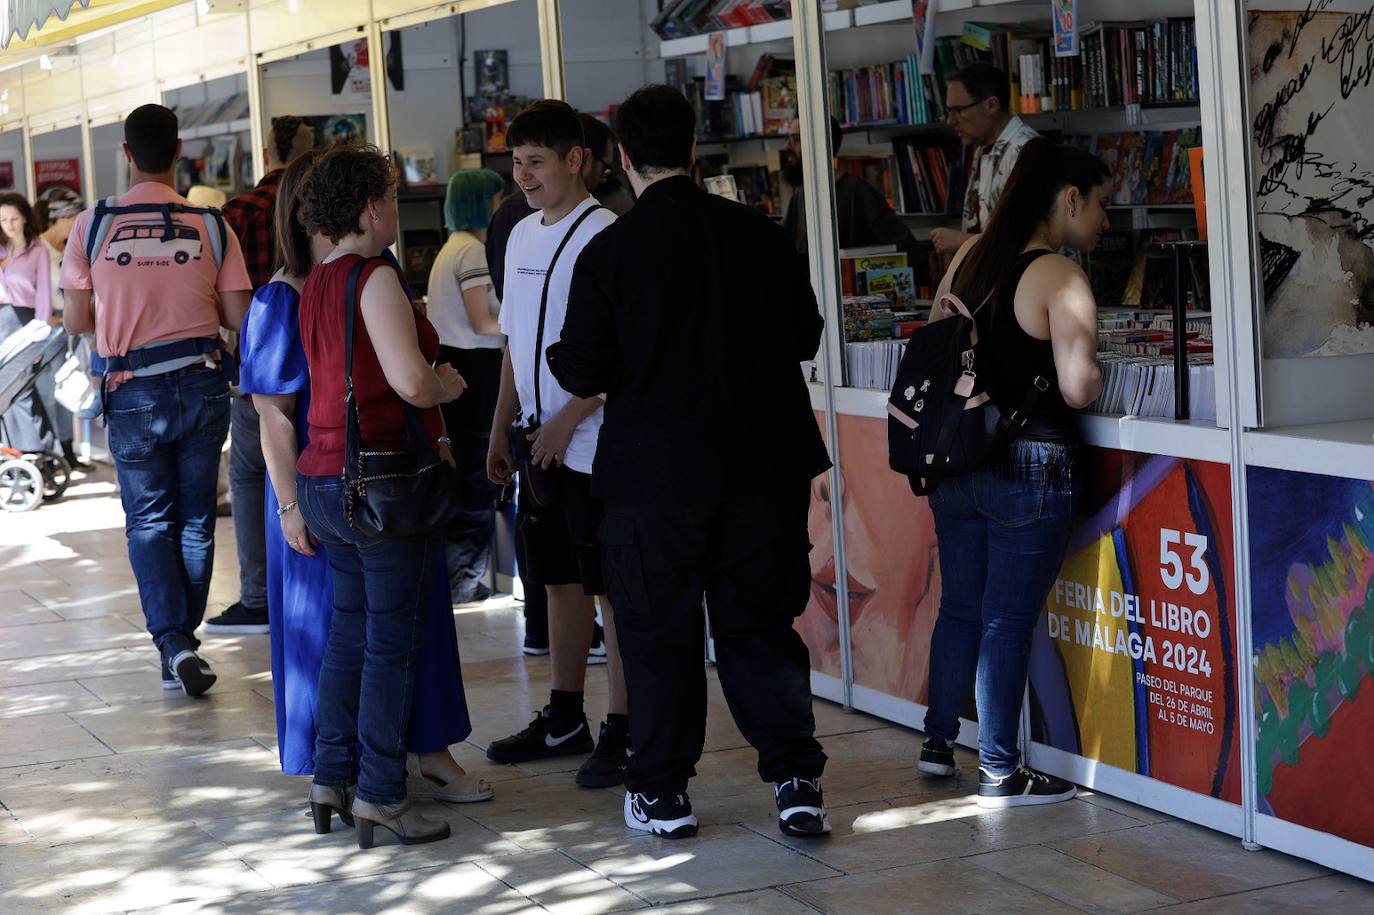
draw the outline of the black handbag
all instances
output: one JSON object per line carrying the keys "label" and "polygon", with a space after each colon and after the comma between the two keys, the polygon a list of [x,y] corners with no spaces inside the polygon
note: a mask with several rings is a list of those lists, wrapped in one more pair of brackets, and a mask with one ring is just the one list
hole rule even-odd
{"label": "black handbag", "polygon": [[353,266],[347,282],[345,304],[345,457],[344,472],[346,517],[353,530],[384,540],[423,540],[446,527],[462,511],[456,470],[439,457],[427,440],[416,409],[406,402],[406,444],[402,450],[386,451],[364,450],[352,378],[353,354],[359,278],[367,261],[363,259]]}
{"label": "black handbag", "polygon": [[545,507],[556,504],[560,497],[557,467],[543,468],[533,458],[533,444],[529,439],[540,427],[542,412],[542,400],[540,388],[541,369],[545,358],[543,348],[549,289],[555,265],[564,249],[580,226],[593,212],[605,208],[599,205],[593,205],[579,215],[555,251],[546,272],[542,290],[535,348],[534,387],[535,408],[532,415],[522,420],[518,420],[507,430],[510,451],[520,477],[521,487],[536,506]]}

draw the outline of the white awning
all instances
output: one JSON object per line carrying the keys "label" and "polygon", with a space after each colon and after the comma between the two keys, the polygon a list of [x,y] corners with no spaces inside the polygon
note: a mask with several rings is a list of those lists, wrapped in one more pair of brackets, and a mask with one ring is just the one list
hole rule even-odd
{"label": "white awning", "polygon": [[21,40],[27,38],[32,30],[39,29],[53,16],[65,20],[72,7],[78,4],[83,7],[87,6],[91,0],[0,0],[0,47],[7,47],[16,34]]}

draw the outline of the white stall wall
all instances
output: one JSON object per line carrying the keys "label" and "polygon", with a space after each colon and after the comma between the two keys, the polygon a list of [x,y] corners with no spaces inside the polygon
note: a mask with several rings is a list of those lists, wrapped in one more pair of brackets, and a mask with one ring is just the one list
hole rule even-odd
{"label": "white stall wall", "polygon": [[663,66],[650,64],[657,58],[658,38],[647,28],[658,7],[654,0],[638,4],[627,3],[622,0],[565,0],[561,5],[566,89],[569,103],[579,110],[604,113],[611,104],[617,104],[642,85],[663,80]]}
{"label": "white stall wall", "polygon": [[404,71],[404,90],[398,91],[387,82],[392,145],[398,150],[410,146],[425,146],[433,150],[441,179],[445,179],[452,170],[456,130],[462,123],[462,103],[459,83],[458,50],[461,31],[460,17],[452,17],[400,30]]}
{"label": "white stall wall", "polygon": [[124,137],[123,122],[118,122],[91,128],[91,139],[94,162],[95,190],[98,200],[118,193],[120,189],[116,186],[118,178],[118,157],[123,158],[122,146]]}
{"label": "white stall wall", "polygon": [[353,98],[345,92],[335,96],[331,92],[329,48],[322,48],[287,59],[262,65],[262,88],[264,109],[262,121],[265,130],[272,118],[289,114],[301,116],[360,113],[365,114],[369,140],[375,139],[375,126],[372,114],[372,104],[369,98]]}

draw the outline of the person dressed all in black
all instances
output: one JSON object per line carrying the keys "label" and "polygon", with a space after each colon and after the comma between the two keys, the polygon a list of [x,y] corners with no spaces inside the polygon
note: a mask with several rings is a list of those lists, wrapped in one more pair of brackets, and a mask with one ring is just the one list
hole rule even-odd
{"label": "person dressed all in black", "polygon": [[[709,609],[722,689],[741,732],[759,752],[758,774],[773,787],[784,834],[819,835],[830,829],[819,785],[826,757],[814,734],[807,647],[792,626],[809,599],[807,512],[811,479],[831,466],[798,367],[818,349],[823,324],[804,264],[783,229],[747,206],[704,193],[688,175],[694,159],[695,114],[685,98],[669,86],[646,86],[629,97],[617,114],[621,160],[639,198],[634,208],[588,243],[574,268],[566,324],[548,359],[555,378],[575,396],[607,395],[603,428],[594,460],[593,491],[606,505],[599,534],[626,674],[635,749],[626,776],[625,825],[669,838],[691,837],[698,829],[686,789],[703,749],[706,709],[703,597]],[[780,331],[767,347],[738,330],[763,321]],[[738,455],[757,452],[767,458],[742,465]]]}

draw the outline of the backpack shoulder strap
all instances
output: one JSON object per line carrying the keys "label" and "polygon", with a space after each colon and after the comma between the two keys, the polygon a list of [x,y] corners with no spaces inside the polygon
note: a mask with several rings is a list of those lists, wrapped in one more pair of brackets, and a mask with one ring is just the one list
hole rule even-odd
{"label": "backpack shoulder strap", "polygon": [[88,226],[87,233],[85,251],[88,263],[93,263],[102,247],[112,225],[113,217],[118,210],[117,201],[117,196],[111,196],[103,200],[97,202],[91,222]]}

